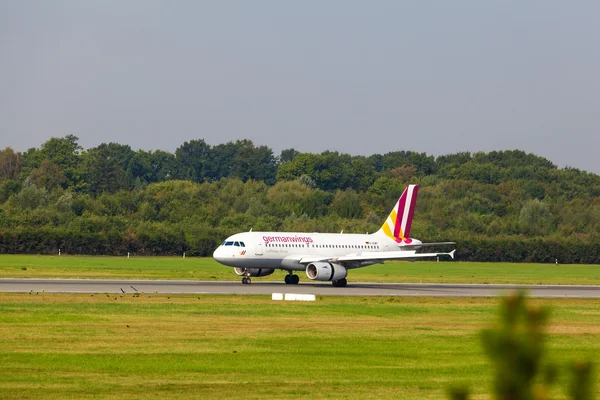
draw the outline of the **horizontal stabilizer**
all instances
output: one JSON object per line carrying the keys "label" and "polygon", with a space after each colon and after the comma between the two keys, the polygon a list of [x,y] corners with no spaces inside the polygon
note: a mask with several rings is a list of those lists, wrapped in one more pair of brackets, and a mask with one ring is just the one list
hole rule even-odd
{"label": "horizontal stabilizer", "polygon": [[331,260],[338,262],[354,262],[375,261],[379,261],[399,259],[433,258],[446,255],[454,258],[455,249],[450,252],[432,253],[416,253],[404,251],[382,252],[366,252],[355,255],[344,256]]}
{"label": "horizontal stabilizer", "polygon": [[431,243],[422,243],[411,245],[413,244],[400,244],[399,247],[405,250],[414,250],[423,247],[439,246],[448,245],[454,245],[457,243],[453,242],[435,242]]}

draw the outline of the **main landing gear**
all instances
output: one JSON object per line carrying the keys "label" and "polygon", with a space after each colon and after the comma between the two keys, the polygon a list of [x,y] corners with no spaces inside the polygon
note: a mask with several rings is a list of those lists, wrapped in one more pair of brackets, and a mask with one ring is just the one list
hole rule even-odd
{"label": "main landing gear", "polygon": [[335,287],[346,287],[347,283],[347,280],[345,278],[338,280],[334,280],[332,281],[332,285]]}
{"label": "main landing gear", "polygon": [[299,282],[299,276],[291,273],[291,272],[287,275],[286,275],[284,280],[286,284],[298,284]]}

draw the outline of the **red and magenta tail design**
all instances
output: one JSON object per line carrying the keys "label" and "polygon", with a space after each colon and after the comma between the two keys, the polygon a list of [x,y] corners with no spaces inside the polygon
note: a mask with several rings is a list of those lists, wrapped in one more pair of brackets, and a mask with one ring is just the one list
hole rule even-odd
{"label": "red and magenta tail design", "polygon": [[382,233],[396,241],[398,243],[411,243],[410,232],[415,207],[418,193],[418,185],[409,185],[404,191],[383,225],[377,233]]}

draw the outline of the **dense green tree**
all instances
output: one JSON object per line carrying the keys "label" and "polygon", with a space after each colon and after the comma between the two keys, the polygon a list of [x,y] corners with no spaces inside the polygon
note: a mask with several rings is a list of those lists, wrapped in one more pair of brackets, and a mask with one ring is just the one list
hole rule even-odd
{"label": "dense green tree", "polygon": [[519,221],[522,232],[528,235],[537,236],[547,234],[552,230],[554,223],[554,219],[551,213],[549,206],[545,203],[537,199],[533,199],[526,202],[522,208],[519,217]]}
{"label": "dense green tree", "polygon": [[299,153],[291,160],[281,163],[278,167],[276,179],[279,181],[294,180],[303,176],[306,176],[314,181],[314,178],[317,160],[317,156],[309,153]]}
{"label": "dense green tree", "polygon": [[366,158],[373,167],[376,172],[382,172],[384,167],[383,162],[383,156],[380,154],[374,154]]}
{"label": "dense green tree", "polygon": [[4,180],[0,182],[0,204],[4,203],[11,196],[18,193],[22,189],[22,185],[19,181],[13,180]]}
{"label": "dense green tree", "polygon": [[131,188],[133,183],[129,170],[129,163],[133,157],[134,153],[129,146],[112,143],[103,143],[97,147],[89,150],[82,155],[82,172],[85,179],[85,190],[95,195],[99,195],[105,192],[113,193],[119,190]]}
{"label": "dense green tree", "polygon": [[363,217],[363,211],[361,203],[359,198],[357,194],[352,190],[347,190],[345,191],[337,191],[331,205],[332,209],[336,214],[342,218],[348,218],[355,219]]}
{"label": "dense green tree", "polygon": [[271,149],[266,146],[255,147],[253,142],[248,140],[243,140],[233,143],[234,152],[230,162],[231,166],[228,176],[238,178],[245,182],[250,179],[263,181],[269,184],[275,184],[276,168],[276,160]]}
{"label": "dense green tree", "polygon": [[407,165],[408,166],[414,166],[419,174],[424,175],[429,175],[435,172],[436,168],[436,162],[434,156],[429,156],[425,153],[420,153],[409,151],[395,151],[384,154],[382,158],[382,171],[390,170]]}
{"label": "dense green tree", "polygon": [[19,175],[19,180],[22,182],[27,178],[32,170],[39,167],[45,158],[39,149],[35,148],[31,148],[21,154],[21,171]]}
{"label": "dense green tree", "polygon": [[334,195],[330,192],[323,191],[318,189],[309,191],[305,197],[300,201],[301,205],[301,214],[306,215],[311,218],[316,218],[324,216],[328,213],[330,205],[333,199]]}
{"label": "dense green tree", "polygon": [[29,185],[24,187],[17,195],[12,198],[15,204],[24,209],[28,209],[32,210],[47,203],[47,191],[43,188],[39,188],[34,185]]}
{"label": "dense green tree", "polygon": [[176,149],[175,154],[176,163],[175,174],[175,179],[191,180],[197,182],[202,182],[206,179],[217,179],[221,177],[214,176],[218,167],[209,164],[215,162],[212,160],[211,147],[202,139],[196,139],[188,142],[184,142],[181,146]]}
{"label": "dense green tree", "polygon": [[139,179],[145,183],[150,183],[159,182],[172,179],[177,175],[177,160],[173,154],[161,150],[153,151],[148,151],[140,150],[133,155],[129,164],[129,169],[133,179]]}
{"label": "dense green tree", "polygon": [[38,168],[34,168],[27,179],[28,182],[37,186],[42,187],[48,190],[52,190],[61,186],[66,183],[66,178],[59,166],[48,159],[44,159]]}
{"label": "dense green tree", "polygon": [[279,163],[283,163],[286,162],[291,161],[300,153],[296,150],[292,148],[288,149],[286,149],[282,150],[280,155],[279,158]]}
{"label": "dense green tree", "polygon": [[556,169],[556,167],[553,163],[546,159],[520,150],[509,150],[505,151],[492,151],[488,153],[482,152],[475,153],[472,160],[478,163],[491,164],[503,168],[528,166],[541,169]]}
{"label": "dense green tree", "polygon": [[46,159],[59,166],[65,177],[66,181],[69,186],[77,184],[80,178],[78,167],[80,160],[80,154],[83,149],[78,143],[79,137],[72,135],[68,135],[62,138],[53,137],[43,144],[38,152],[40,156],[37,160],[36,164],[30,167],[39,168]]}
{"label": "dense green tree", "polygon": [[267,194],[267,199],[272,205],[273,210],[276,215],[280,217],[283,217],[291,215],[302,215],[302,203],[309,193],[310,189],[298,181],[281,181],[268,189]]}
{"label": "dense green tree", "polygon": [[0,181],[7,179],[13,180],[17,178],[20,172],[21,168],[21,155],[13,150],[11,147],[6,147],[5,149],[0,151]]}
{"label": "dense green tree", "polygon": [[55,204],[56,209],[60,212],[66,213],[72,211],[73,203],[73,194],[70,192],[65,192],[65,193],[61,195],[58,199]]}
{"label": "dense green tree", "polygon": [[415,176],[417,169],[414,165],[404,165],[403,166],[392,169],[386,171],[385,175],[395,179],[399,179],[403,182],[409,182],[411,178]]}
{"label": "dense green tree", "polygon": [[[280,164],[277,174],[277,180],[291,180],[306,176],[312,179],[316,183],[317,187],[323,190],[329,190],[342,189],[352,187],[352,175],[354,171],[352,165],[352,157],[347,154],[340,154],[337,152],[326,151],[320,154],[300,153],[293,160]],[[363,178],[356,181],[363,184],[367,180]]]}
{"label": "dense green tree", "polygon": [[350,174],[348,187],[358,191],[365,191],[374,183],[376,176],[376,171],[372,165],[366,157],[358,156],[351,158]]}

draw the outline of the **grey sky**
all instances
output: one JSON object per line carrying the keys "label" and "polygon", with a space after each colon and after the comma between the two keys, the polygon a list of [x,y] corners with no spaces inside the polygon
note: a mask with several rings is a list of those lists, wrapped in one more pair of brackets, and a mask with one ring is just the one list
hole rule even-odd
{"label": "grey sky", "polygon": [[0,149],[9,146],[21,151],[39,146],[52,136],[77,135],[85,148],[112,141],[144,149],[173,151],[186,140],[202,138],[212,145],[246,137],[279,153],[284,147],[311,152],[330,150],[367,155],[397,150],[414,150],[436,155],[458,152],[521,149],[548,158],[561,167],[568,165],[600,174],[600,121],[600,1],[481,1],[395,1],[305,0],[301,1],[261,0],[167,1],[145,0],[0,0]]}

